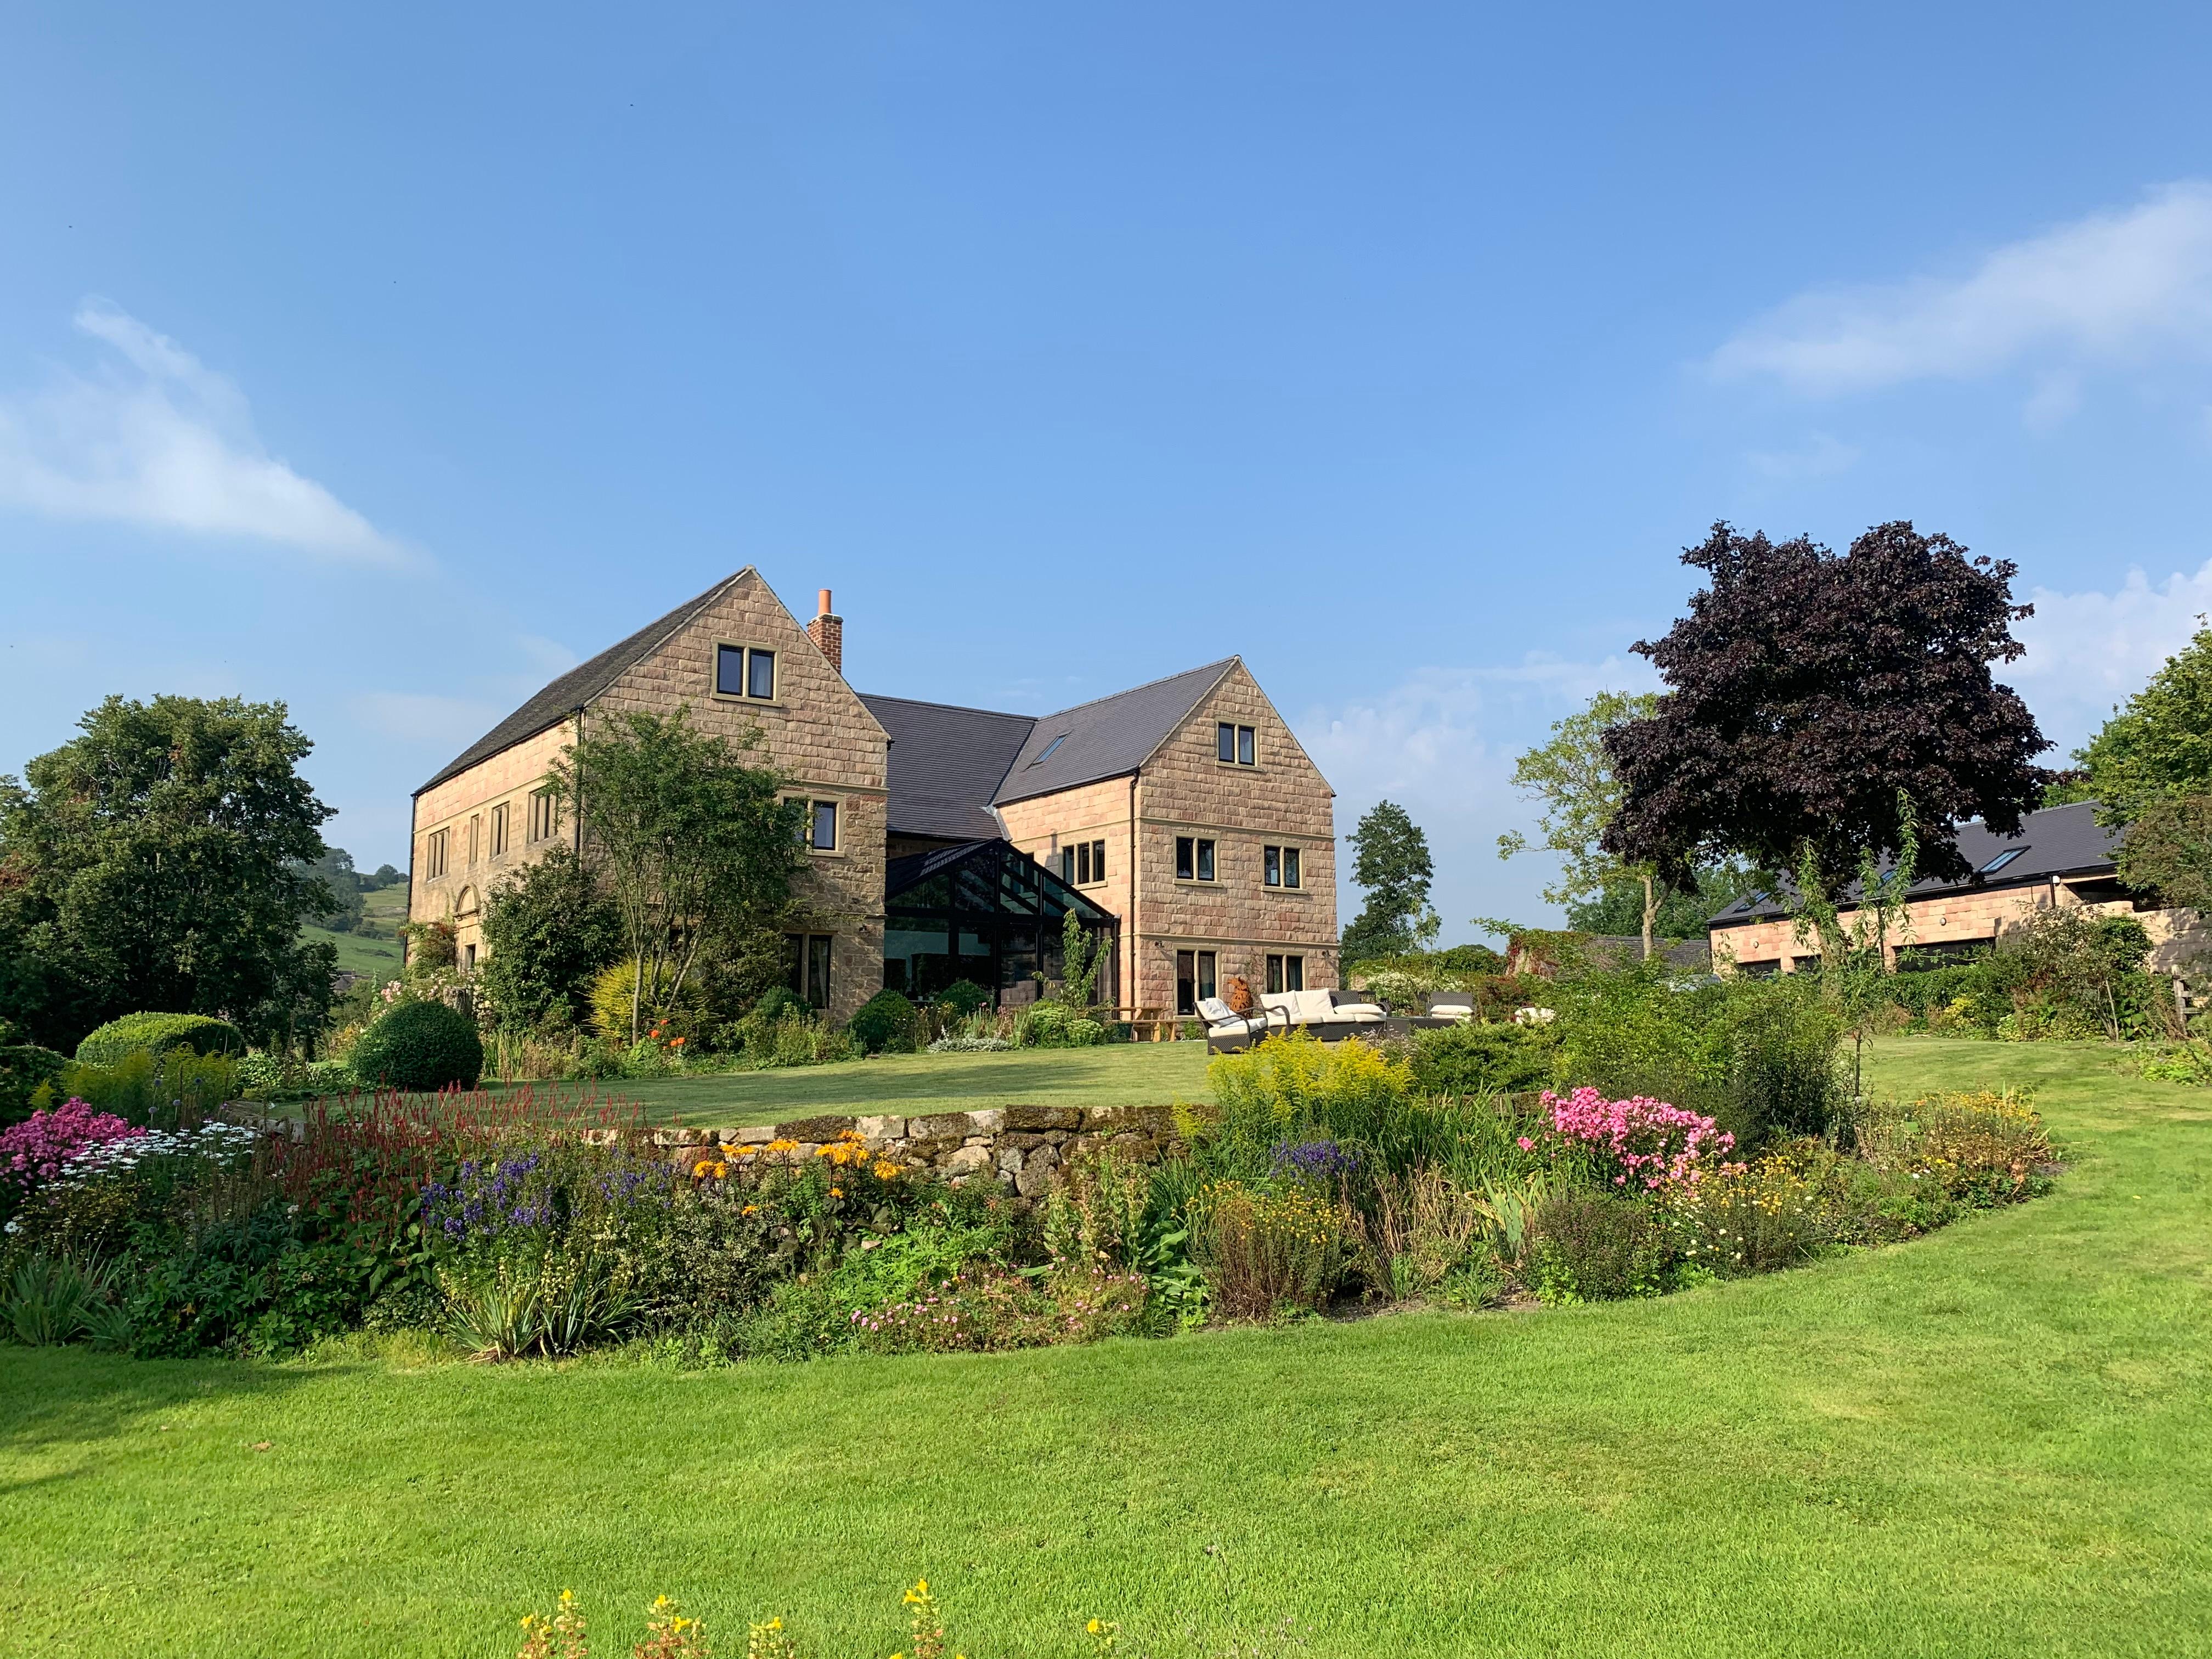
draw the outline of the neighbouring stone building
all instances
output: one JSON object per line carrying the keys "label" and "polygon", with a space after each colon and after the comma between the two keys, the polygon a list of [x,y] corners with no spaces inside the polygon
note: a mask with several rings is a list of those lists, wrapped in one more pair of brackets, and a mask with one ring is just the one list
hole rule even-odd
{"label": "neighbouring stone building", "polygon": [[[2061,907],[2084,907],[2098,914],[2138,914],[2154,945],[2150,968],[2172,973],[2206,945],[2195,911],[2153,908],[2133,898],[2117,878],[2118,833],[2097,824],[2094,801],[2032,811],[2016,836],[1997,836],[1977,820],[1960,827],[1957,847],[1973,871],[1965,881],[1924,880],[1916,884],[1907,907],[1908,927],[1887,947],[1893,966],[1901,948],[1920,961],[1971,956],[1991,945],[2009,925],[2039,911]],[[1771,893],[1758,893],[1731,904],[1712,919],[1708,933],[1715,967],[1723,972],[1784,974],[1818,962],[1818,942],[1799,940],[1782,901]],[[1847,907],[1840,914],[1848,924],[1854,913]]]}
{"label": "neighbouring stone building", "polygon": [[732,736],[757,728],[761,761],[783,771],[809,809],[800,921],[787,939],[787,963],[798,994],[842,1019],[886,984],[921,996],[965,978],[1017,1001],[1059,976],[1062,919],[1069,910],[1106,946],[1098,997],[1134,1019],[1183,1015],[1237,975],[1261,990],[1333,987],[1338,969],[1333,793],[1240,659],[1234,657],[1040,719],[853,691],[842,676],[842,623],[823,591],[819,614],[804,629],[750,566],[551,683],[440,771],[414,797],[410,919],[453,921],[465,969],[482,953],[481,911],[489,885],[556,844],[576,845],[577,825],[562,822],[544,787],[548,766],[592,719],[639,708],[666,714],[688,704],[698,728]]}

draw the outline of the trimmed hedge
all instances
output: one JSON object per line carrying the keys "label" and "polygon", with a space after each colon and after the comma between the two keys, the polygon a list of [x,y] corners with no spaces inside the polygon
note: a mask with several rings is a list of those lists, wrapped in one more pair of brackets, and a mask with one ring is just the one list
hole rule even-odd
{"label": "trimmed hedge", "polygon": [[157,1055],[180,1044],[190,1047],[196,1054],[241,1055],[246,1045],[238,1030],[223,1020],[199,1015],[148,1012],[127,1014],[100,1026],[82,1041],[74,1057],[81,1063],[114,1066],[135,1050],[144,1049]]}
{"label": "trimmed hedge", "polygon": [[399,1004],[374,1022],[357,1040],[347,1063],[363,1085],[428,1093],[454,1085],[474,1087],[482,1073],[484,1052],[473,1020],[440,1001],[416,1001]]}
{"label": "trimmed hedge", "polygon": [[57,1083],[69,1059],[58,1052],[34,1045],[0,1045],[0,1127],[27,1119],[31,1112],[30,1097],[43,1084]]}

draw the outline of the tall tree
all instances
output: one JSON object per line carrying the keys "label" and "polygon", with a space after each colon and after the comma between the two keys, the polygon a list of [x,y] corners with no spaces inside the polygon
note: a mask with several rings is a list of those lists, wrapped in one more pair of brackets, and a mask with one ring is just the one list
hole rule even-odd
{"label": "tall tree", "polygon": [[780,798],[787,780],[773,768],[748,764],[742,757],[762,740],[757,727],[733,742],[694,730],[686,704],[669,716],[626,712],[564,750],[549,774],[549,786],[581,823],[585,860],[615,904],[635,969],[630,1038],[635,1042],[648,1014],[671,1010],[698,966],[702,947],[719,932],[773,923],[791,902],[793,879],[803,864],[804,805]]}
{"label": "tall tree", "polygon": [[486,952],[476,981],[503,1028],[512,1032],[568,1028],[581,1023],[588,1011],[591,979],[622,955],[626,943],[622,918],[611,897],[570,849],[557,843],[547,854],[493,886],[486,895],[482,924]]}
{"label": "tall tree", "polygon": [[2009,624],[2032,612],[2011,599],[2012,563],[1976,557],[1943,535],[1923,536],[1905,521],[1872,527],[1840,556],[1802,537],[1778,544],[1721,524],[1683,562],[1707,573],[1710,583],[1663,638],[1633,647],[1653,660],[1669,688],[1654,714],[1611,729],[1603,738],[1623,787],[1622,805],[1601,838],[1606,849],[1629,862],[1651,862],[1668,881],[1684,882],[1698,861],[1738,854],[1765,872],[1809,868],[1831,897],[1856,878],[1867,856],[1890,858],[1899,850],[1899,791],[1919,822],[1922,872],[1960,880],[1971,872],[1955,846],[1955,822],[1978,816],[1997,834],[2016,833],[2022,814],[2038,806],[2049,775],[2032,759],[2048,746],[2018,695],[1994,681],[1990,666],[2021,654]]}
{"label": "tall tree", "polygon": [[1428,900],[1434,868],[1425,834],[1401,806],[1384,799],[1364,815],[1348,837],[1356,852],[1352,879],[1367,894],[1362,912],[1344,931],[1341,949],[1346,962],[1366,960],[1407,952],[1433,939],[1437,927]]}
{"label": "tall tree", "polygon": [[82,736],[28,763],[22,780],[0,777],[0,932],[28,962],[8,976],[17,995],[36,997],[39,1006],[9,1012],[49,1042],[61,1042],[110,1018],[140,1010],[223,1015],[264,1040],[315,1028],[329,1007],[334,952],[297,941],[301,920],[333,908],[331,888],[309,871],[325,854],[318,827],[332,814],[295,770],[313,745],[288,720],[284,705],[161,696],[145,704],[112,696],[79,721]]}
{"label": "tall tree", "polygon": [[[1539,803],[1540,847],[1559,857],[1559,877],[1542,891],[1546,902],[1563,908],[1596,901],[1615,884],[1633,884],[1641,894],[1636,926],[1647,961],[1655,952],[1655,924],[1670,889],[1652,861],[1627,861],[1602,847],[1602,834],[1620,809],[1622,791],[1603,740],[1605,732],[1632,720],[1650,719],[1660,701],[1655,694],[1601,691],[1583,709],[1553,724],[1551,740],[1522,754],[1516,762],[1511,781],[1525,795]],[[1500,858],[1509,859],[1529,848],[1528,838],[1516,830],[1498,837]]]}
{"label": "tall tree", "polygon": [[2114,824],[2128,824],[2157,799],[2212,793],[2212,628],[2205,628],[2166,662],[2074,757],[2087,776],[2088,792],[2104,805],[2103,821]]}

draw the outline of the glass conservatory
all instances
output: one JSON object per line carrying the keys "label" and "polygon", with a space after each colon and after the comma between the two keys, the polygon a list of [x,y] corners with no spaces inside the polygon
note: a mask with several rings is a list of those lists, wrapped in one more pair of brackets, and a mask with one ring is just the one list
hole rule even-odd
{"label": "glass conservatory", "polygon": [[1095,951],[1103,944],[1094,999],[1105,1006],[1118,1003],[1118,920],[1024,853],[1001,840],[985,840],[891,860],[887,869],[884,984],[921,1000],[964,978],[993,991],[1001,1002],[1029,1000],[1018,987],[1061,980],[1065,917],[1074,911]]}

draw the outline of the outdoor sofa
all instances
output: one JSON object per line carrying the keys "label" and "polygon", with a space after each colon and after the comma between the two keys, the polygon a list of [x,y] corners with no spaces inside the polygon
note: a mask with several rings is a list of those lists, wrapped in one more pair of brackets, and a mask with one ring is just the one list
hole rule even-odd
{"label": "outdoor sofa", "polygon": [[1379,1005],[1352,1000],[1356,994],[1323,989],[1263,994],[1253,1016],[1237,1016],[1218,998],[1203,999],[1196,1006],[1206,1024],[1208,1044],[1216,1052],[1234,1052],[1273,1032],[1279,1034],[1303,1030],[1328,1042],[1358,1035],[1381,1036],[1389,1026],[1388,1015]]}

